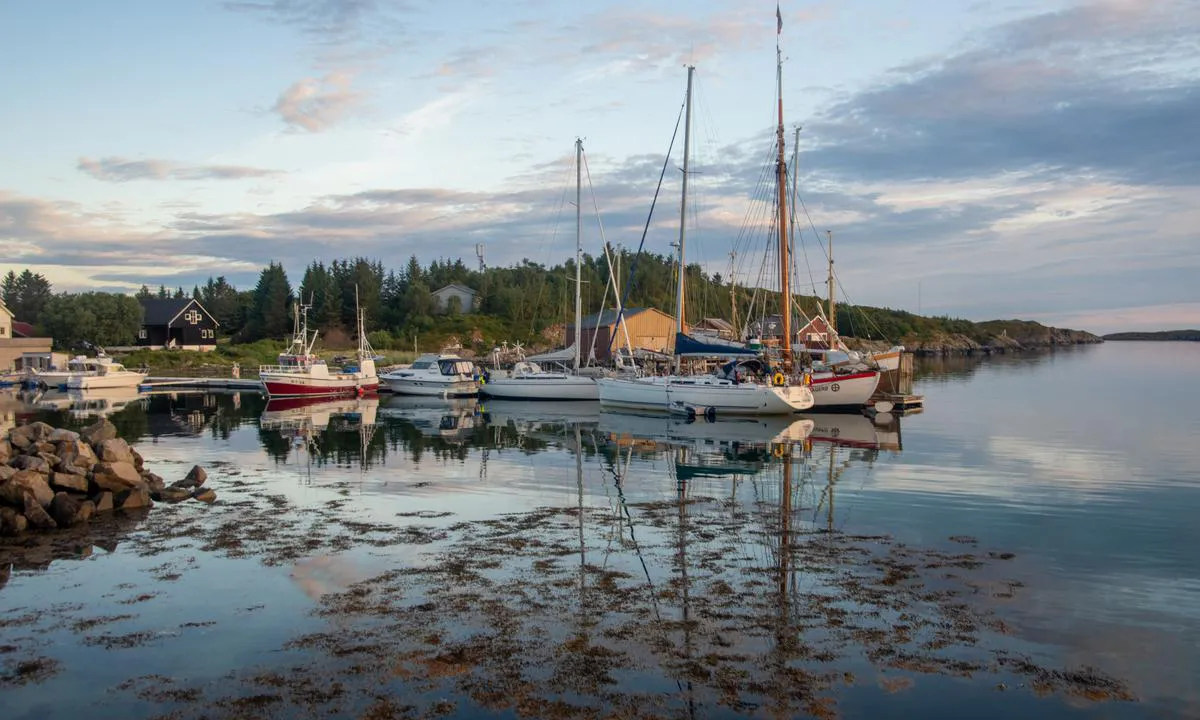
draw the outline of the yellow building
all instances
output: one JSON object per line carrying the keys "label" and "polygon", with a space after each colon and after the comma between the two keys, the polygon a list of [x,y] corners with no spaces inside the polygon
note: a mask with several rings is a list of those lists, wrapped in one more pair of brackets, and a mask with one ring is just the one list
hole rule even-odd
{"label": "yellow building", "polygon": [[[586,360],[594,345],[594,359],[602,362],[610,360],[616,349],[625,345],[626,330],[633,348],[666,353],[674,352],[675,318],[655,308],[625,308],[621,321],[621,327],[617,326],[617,310],[610,309],[584,317],[581,326],[582,357]],[[574,341],[574,324],[566,326],[564,343],[568,348]]]}

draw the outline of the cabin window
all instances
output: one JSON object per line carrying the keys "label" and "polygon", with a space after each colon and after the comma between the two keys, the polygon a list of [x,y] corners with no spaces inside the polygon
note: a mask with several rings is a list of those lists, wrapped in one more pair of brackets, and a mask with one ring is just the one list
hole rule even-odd
{"label": "cabin window", "polygon": [[3,326],[0,326],[0,336],[5,336],[7,333],[7,328]]}
{"label": "cabin window", "polygon": [[417,361],[411,364],[411,369],[415,370],[422,369],[427,369],[433,366],[433,362],[427,360],[425,361]]}
{"label": "cabin window", "polygon": [[200,334],[202,339],[214,339],[215,334],[213,329],[206,329],[202,328]]}

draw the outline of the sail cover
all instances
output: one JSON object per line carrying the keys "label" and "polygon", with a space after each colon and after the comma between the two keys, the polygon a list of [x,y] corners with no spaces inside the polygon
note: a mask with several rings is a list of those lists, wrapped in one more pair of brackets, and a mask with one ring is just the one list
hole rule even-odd
{"label": "sail cover", "polygon": [[524,360],[537,363],[566,362],[574,361],[575,353],[574,344],[566,348],[547,352],[536,355],[526,357]]}
{"label": "sail cover", "polygon": [[675,340],[675,355],[689,357],[751,357],[757,355],[756,351],[748,348],[741,344],[716,338],[697,339],[683,333],[676,333]]}

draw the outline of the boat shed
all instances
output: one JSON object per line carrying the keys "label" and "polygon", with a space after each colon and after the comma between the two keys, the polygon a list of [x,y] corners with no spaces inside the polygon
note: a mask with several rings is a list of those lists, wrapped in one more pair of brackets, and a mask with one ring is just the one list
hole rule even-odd
{"label": "boat shed", "polygon": [[[673,350],[675,333],[675,318],[654,308],[636,307],[625,309],[621,319],[624,330],[617,327],[618,310],[610,309],[584,317],[581,324],[581,345],[582,357],[586,363],[594,346],[594,359],[599,362],[611,361],[614,351],[625,344],[625,331],[628,331],[630,343],[635,350],[640,349],[669,354]],[[564,345],[569,346],[574,342],[574,324],[568,324],[565,330]]]}
{"label": "boat shed", "polygon": [[216,348],[216,332],[219,325],[215,319],[197,300],[190,298],[147,298],[139,300],[144,310],[143,321],[138,333],[136,346],[141,348],[158,349],[181,349],[201,351],[210,351]]}

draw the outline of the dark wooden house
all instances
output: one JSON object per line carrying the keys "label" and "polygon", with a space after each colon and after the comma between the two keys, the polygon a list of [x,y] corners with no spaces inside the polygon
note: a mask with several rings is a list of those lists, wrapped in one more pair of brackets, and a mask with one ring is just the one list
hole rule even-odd
{"label": "dark wooden house", "polygon": [[189,298],[176,299],[148,298],[139,300],[144,310],[143,321],[138,333],[137,346],[153,349],[181,349],[206,351],[215,349],[218,324],[212,316],[197,300]]}

